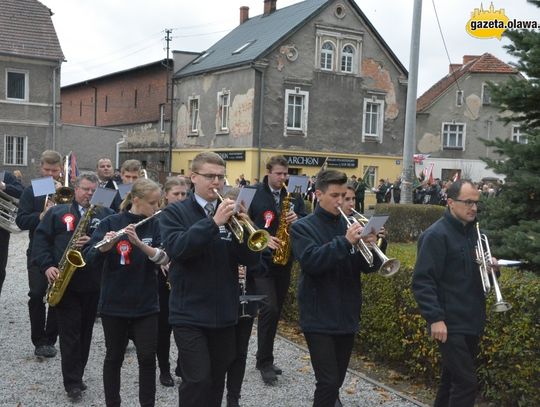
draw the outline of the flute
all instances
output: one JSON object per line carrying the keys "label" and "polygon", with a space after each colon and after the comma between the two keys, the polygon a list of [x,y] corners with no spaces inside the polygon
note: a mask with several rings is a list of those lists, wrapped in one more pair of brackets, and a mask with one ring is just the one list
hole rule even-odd
{"label": "flute", "polygon": [[[111,238],[106,238],[100,241],[93,246],[96,250],[103,246],[113,241],[117,240],[117,239],[125,234],[127,227],[125,227],[116,232],[115,236]],[[136,228],[140,226],[159,214],[160,214],[161,210],[159,210],[152,215],[132,225]]]}

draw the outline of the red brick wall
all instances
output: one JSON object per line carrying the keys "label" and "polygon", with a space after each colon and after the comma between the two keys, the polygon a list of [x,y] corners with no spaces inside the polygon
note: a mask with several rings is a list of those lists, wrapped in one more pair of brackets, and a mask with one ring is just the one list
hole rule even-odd
{"label": "red brick wall", "polygon": [[[109,126],[153,122],[160,121],[160,104],[166,103],[167,97],[167,69],[159,64],[103,78],[90,81],[86,84],[69,86],[61,89],[61,118],[64,123],[86,125]],[[165,110],[166,120],[170,115],[170,105],[166,105]],[[97,92],[97,120],[94,114],[96,107],[93,101]]]}

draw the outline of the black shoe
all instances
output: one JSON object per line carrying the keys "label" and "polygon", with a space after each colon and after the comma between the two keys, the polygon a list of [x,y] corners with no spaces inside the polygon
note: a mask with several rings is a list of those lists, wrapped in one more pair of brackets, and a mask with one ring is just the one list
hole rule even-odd
{"label": "black shoe", "polygon": [[87,390],[87,385],[83,382],[81,382],[80,386],[80,390],[83,391]]}
{"label": "black shoe", "polygon": [[82,396],[81,389],[79,388],[73,388],[67,392],[67,395],[71,402],[78,402],[82,400]]}
{"label": "black shoe", "polygon": [[171,377],[170,373],[167,372],[165,373],[160,374],[159,379],[160,383],[164,386],[169,387],[173,387],[175,383],[174,382],[173,378]]}
{"label": "black shoe", "polygon": [[272,368],[276,374],[277,375],[282,375],[282,369],[273,364],[272,363]]}
{"label": "black shoe", "polygon": [[56,348],[52,345],[41,345],[36,347],[34,354],[39,357],[44,357],[51,358],[55,356],[56,356],[57,352]]}
{"label": "black shoe", "polygon": [[343,405],[340,400],[339,397],[339,395],[335,403],[334,407],[343,407]]}
{"label": "black shoe", "polygon": [[265,384],[270,385],[274,385],[277,381],[277,377],[275,372],[271,365],[266,366],[262,367],[260,369],[261,376]]}

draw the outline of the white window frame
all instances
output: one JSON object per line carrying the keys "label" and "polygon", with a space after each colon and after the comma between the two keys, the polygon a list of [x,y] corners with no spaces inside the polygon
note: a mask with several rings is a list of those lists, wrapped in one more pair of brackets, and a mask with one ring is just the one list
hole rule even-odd
{"label": "white window frame", "polygon": [[[460,150],[465,151],[466,133],[466,123],[456,122],[443,122],[441,129],[441,138],[442,138],[441,142],[443,150]],[[460,132],[456,127],[456,131],[449,131],[445,132],[445,126],[462,126],[461,137],[461,145],[449,145],[448,138],[451,134],[456,133],[456,143]]]}
{"label": "white window frame", "polygon": [[[308,123],[309,101],[309,92],[301,90],[298,86],[294,89],[285,89],[284,118],[284,124],[285,131],[284,135],[286,136],[289,134],[296,132],[301,132],[305,136],[307,135]],[[291,96],[300,97],[303,102],[301,106],[300,117],[300,127],[292,126],[288,126],[289,118],[289,97]],[[293,113],[297,110],[293,108]],[[295,122],[296,117],[292,119]]]}
{"label": "white window frame", "polygon": [[[189,128],[189,134],[198,134],[199,130],[198,128],[200,109],[200,96],[193,96],[188,98],[188,106]],[[193,105],[196,104],[196,109],[194,113],[193,109]]]}
{"label": "white window frame", "polygon": [[[354,45],[350,43],[345,43],[341,49],[340,68],[341,72],[346,73],[351,73],[351,74],[355,72],[355,61],[356,49]],[[348,59],[350,63],[350,70],[347,70],[343,69],[344,61],[346,59]],[[352,53],[345,52],[345,48],[348,48],[346,47],[351,47],[353,51],[352,52]]]}
{"label": "white window frame", "polygon": [[482,105],[491,105],[492,103],[492,99],[490,90],[488,89],[488,85],[487,83],[483,83],[482,86],[482,93],[481,95]]}
{"label": "white window frame", "polygon": [[456,93],[456,106],[460,107],[463,105],[464,99],[464,94],[463,90],[457,90]]}
{"label": "white window frame", "polygon": [[159,109],[160,107],[160,132],[163,133],[165,132],[165,104],[160,104]]}
{"label": "white window frame", "polygon": [[[336,44],[329,40],[323,40],[320,50],[320,61],[319,66],[321,70],[326,71],[334,71],[334,59],[336,52]],[[332,45],[332,50],[326,49],[323,47],[327,44]],[[330,68],[327,67],[328,57],[330,61]],[[323,56],[324,58],[324,66],[323,63]]]}
{"label": "white window frame", "polygon": [[[20,136],[4,135],[4,165],[15,166],[26,166],[27,164],[28,140],[27,136]],[[23,141],[22,162],[16,162],[19,151],[18,146],[17,148],[18,143],[15,143],[15,139],[22,139]],[[8,138],[13,139],[12,144],[13,142],[13,147],[11,157],[8,157]]]}
{"label": "white window frame", "polygon": [[[362,142],[373,141],[377,142],[382,143],[383,137],[384,114],[385,112],[384,100],[373,97],[369,98],[364,98],[363,107],[362,134]],[[367,124],[368,120],[368,114],[372,114],[367,110],[369,105],[378,105],[377,129],[376,133],[368,132]]]}
{"label": "white window frame", "polygon": [[219,121],[218,128],[218,132],[223,133],[228,133],[229,131],[230,102],[230,91],[223,89],[222,91],[218,92],[217,96],[218,108],[218,117]]}
{"label": "white window frame", "polygon": [[526,135],[521,132],[521,129],[519,125],[513,125],[512,128],[512,135],[511,137],[512,141],[516,142],[520,144],[528,144],[528,139]]}
{"label": "white window frame", "polygon": [[[20,102],[29,102],[29,71],[25,70],[18,69],[12,68],[6,68],[5,85],[5,94],[6,100]],[[10,73],[24,74],[24,98],[16,98],[8,97],[8,77]]]}
{"label": "white window frame", "polygon": [[[371,165],[369,166],[364,166],[363,169],[363,174],[365,174],[363,181],[368,187],[368,189],[374,188],[376,186],[375,183],[377,179],[378,167],[376,166]],[[374,169],[372,171],[368,171],[369,167],[370,168]]]}

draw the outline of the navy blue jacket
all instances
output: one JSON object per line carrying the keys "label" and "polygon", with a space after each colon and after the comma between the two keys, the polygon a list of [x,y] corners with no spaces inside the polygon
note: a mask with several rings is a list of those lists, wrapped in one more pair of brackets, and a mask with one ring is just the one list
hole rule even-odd
{"label": "navy blue jacket", "polygon": [[[32,250],[32,258],[34,263],[39,266],[41,272],[45,272],[50,267],[57,267],[60,260],[81,218],[78,205],[75,201],[74,203],[57,205],[48,210],[39,224],[35,231]],[[99,291],[99,278],[91,267],[88,265],[76,270],[68,286],[68,290],[77,292]],[[97,208],[90,220],[85,235],[91,236],[100,223],[101,219],[113,214],[113,211],[107,208]],[[73,218],[72,229],[68,231],[66,220],[69,213]]]}
{"label": "navy blue jacket", "polygon": [[6,187],[4,192],[11,196],[15,198],[20,198],[24,188],[20,181],[11,173],[5,170],[4,175],[3,183],[4,182]]}
{"label": "navy blue jacket", "polygon": [[361,272],[374,272],[381,266],[381,260],[374,255],[374,265],[370,267],[359,252],[352,250],[352,246],[345,237],[347,226],[345,221],[341,215],[336,216],[317,206],[313,213],[293,224],[291,230],[293,254],[300,264],[301,268],[298,289],[298,300],[300,312],[300,326],[304,332],[338,335],[358,333],[362,299],[361,290]]}
{"label": "navy blue jacket", "polygon": [[238,264],[252,267],[260,261],[260,254],[250,251],[245,244],[239,244],[231,233],[224,226],[218,227],[214,221],[207,216],[192,194],[183,201],[167,205],[160,217],[160,226],[163,245],[171,260],[169,278],[171,285],[169,321],[171,325],[189,325],[210,328],[222,328],[235,325],[237,321],[239,301]]}
{"label": "navy blue jacket", "polygon": [[[148,258],[141,250],[130,243],[126,235],[119,239],[110,251],[103,253],[92,247],[98,242],[102,240],[108,231],[118,231],[131,224],[136,223],[145,218],[141,215],[135,215],[124,211],[105,218],[93,234],[91,240],[85,245],[84,252],[86,262],[102,269],[101,289],[98,310],[102,315],[130,318],[135,318],[149,315],[159,312],[159,308],[157,284],[157,265]],[[157,218],[153,218],[135,229],[140,240],[153,247],[158,247],[161,243]],[[127,251],[126,255],[122,256],[123,250]]]}
{"label": "navy blue jacket", "polygon": [[441,218],[427,229],[419,238],[417,249],[417,260],[413,275],[412,286],[413,292],[421,313],[428,323],[428,328],[433,322],[444,321],[449,333],[472,335],[481,335],[484,329],[486,317],[485,304],[485,298],[478,266],[475,259],[476,234],[473,222],[465,226],[447,210]]}
{"label": "navy blue jacket", "polygon": [[44,208],[45,200],[46,196],[35,197],[32,186],[30,186],[25,188],[19,200],[19,206],[16,219],[17,226],[22,230],[29,230],[29,243],[26,255],[30,258],[33,241],[34,232],[40,221],[39,217]]}

